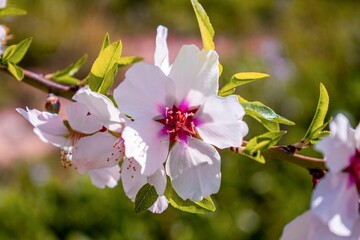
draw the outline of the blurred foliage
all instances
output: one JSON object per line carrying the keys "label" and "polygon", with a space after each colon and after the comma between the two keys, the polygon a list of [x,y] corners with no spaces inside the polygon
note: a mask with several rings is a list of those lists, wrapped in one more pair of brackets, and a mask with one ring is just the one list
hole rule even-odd
{"label": "blurred foliage", "polygon": [[[113,189],[100,190],[92,186],[88,178],[69,170],[63,171],[57,155],[42,159],[32,164],[23,159],[9,169],[2,169],[0,175],[0,239],[246,239],[278,239],[285,224],[308,208],[311,191],[311,178],[306,171],[286,163],[269,161],[264,166],[234,153],[222,151],[222,184],[219,194],[214,196],[217,212],[203,216],[193,215],[169,208],[163,215],[148,214],[134,215],[131,202],[124,196],[121,185]],[[287,144],[296,142],[304,135],[316,109],[319,82],[323,82],[329,92],[330,98],[329,110],[332,115],[339,111],[345,112],[356,125],[360,118],[359,104],[360,96],[360,2],[353,0],[336,1],[259,0],[247,1],[225,0],[202,0],[202,4],[209,16],[215,30],[215,45],[227,38],[229,50],[219,49],[220,59],[223,66],[222,85],[236,72],[252,71],[269,73],[272,78],[242,86],[235,92],[250,101],[259,100],[272,108],[281,115],[295,122],[296,126],[285,127],[289,132],[284,139]],[[170,36],[190,36],[200,39],[199,31],[190,1],[178,0],[112,0],[90,1],[9,0],[9,3],[27,10],[29,15],[13,18],[6,18],[5,24],[10,28],[14,38],[9,44],[16,43],[27,37],[33,36],[33,43],[21,65],[47,74],[62,69],[86,53],[90,54],[89,59],[79,76],[86,75],[96,57],[104,35],[108,31],[114,40],[135,36],[149,36],[154,40],[156,26],[162,24],[168,27]],[[22,106],[40,107],[39,101],[45,101],[45,95],[1,74],[0,108]],[[251,134],[246,139],[265,131],[259,124],[247,118]],[[126,55],[140,55],[136,52],[128,52],[125,40],[123,48]],[[308,149],[307,154],[316,154]]]}

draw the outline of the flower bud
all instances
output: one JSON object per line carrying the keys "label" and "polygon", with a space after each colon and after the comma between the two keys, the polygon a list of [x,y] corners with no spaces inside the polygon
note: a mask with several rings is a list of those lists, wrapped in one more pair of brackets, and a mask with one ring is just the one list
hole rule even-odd
{"label": "flower bud", "polygon": [[50,93],[47,98],[46,101],[45,107],[46,111],[50,112],[51,113],[59,113],[61,104],[58,97],[52,93]]}

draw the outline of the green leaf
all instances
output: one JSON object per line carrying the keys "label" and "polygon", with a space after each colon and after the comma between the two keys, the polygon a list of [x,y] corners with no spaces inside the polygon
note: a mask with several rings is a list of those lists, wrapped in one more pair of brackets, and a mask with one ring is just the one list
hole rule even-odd
{"label": "green leaf", "polygon": [[213,40],[215,32],[210,22],[210,20],[207,14],[204,9],[198,1],[199,0],[191,0],[192,5],[197,19],[201,34],[202,38],[203,46],[205,50],[213,50],[215,49],[215,45]]}
{"label": "green leaf", "polygon": [[208,213],[213,212],[217,209],[216,208],[210,196],[198,202],[193,202],[189,200],[183,200],[175,191],[172,187],[170,182],[169,180],[166,189],[164,196],[165,194],[165,196],[169,202],[173,207],[183,211],[193,213],[200,214],[204,214]]}
{"label": "green leaf", "polygon": [[108,47],[110,44],[110,38],[108,33],[105,34],[107,35],[105,35],[101,49],[101,51]]}
{"label": "green leaf", "polygon": [[21,68],[15,64],[14,64],[10,62],[9,62],[7,67],[9,72],[18,80],[21,81],[23,79],[24,75],[22,68]]}
{"label": "green leaf", "polygon": [[118,63],[122,50],[122,46],[121,41],[117,41],[108,46],[102,50],[92,66],[89,81],[89,85],[92,91],[99,92],[103,94],[106,94],[113,84],[115,76],[117,72],[118,68]]}
{"label": "green leaf", "polygon": [[276,112],[269,107],[258,101],[250,102],[238,96],[239,101],[244,108],[247,115],[251,116],[252,117],[257,120],[265,126],[268,130],[273,131],[277,131],[278,127],[274,124],[270,124],[269,122],[270,122],[287,125],[295,125],[295,123],[275,113]]}
{"label": "green leaf", "polygon": [[7,63],[12,62],[10,63],[16,64],[20,62],[22,60],[26,53],[32,41],[32,38],[28,38],[18,43],[19,44],[9,46],[5,51],[2,58],[2,62],[6,64]]}
{"label": "green leaf", "polygon": [[312,140],[313,137],[316,137],[316,133],[317,134],[326,127],[327,124],[323,124],[328,110],[329,100],[329,96],[327,91],[325,87],[321,82],[320,84],[320,94],[316,111],[311,123],[303,139],[308,139]]}
{"label": "green leaf", "polygon": [[253,118],[262,124],[268,131],[275,132],[280,131],[280,128],[279,123],[275,122],[273,122],[264,118],[260,118],[253,115],[247,115]]}
{"label": "green leaf", "polygon": [[235,90],[235,88],[241,85],[252,82],[256,80],[262,79],[268,77],[269,77],[269,75],[264,73],[250,72],[241,72],[243,73],[238,73],[232,76],[229,82],[224,85],[219,91],[219,95],[222,96],[226,96],[232,94]]}
{"label": "green leaf", "polygon": [[223,66],[219,63],[218,67],[219,69],[219,76],[221,76],[223,71]]}
{"label": "green leaf", "polygon": [[80,80],[76,78],[72,77],[83,65],[86,61],[87,59],[87,55],[84,55],[74,63],[63,69],[51,74],[49,74],[45,76],[47,79],[51,79],[57,82],[59,82],[65,84],[75,84],[79,83]]}
{"label": "green leaf", "polygon": [[145,211],[149,209],[156,201],[158,197],[155,187],[149,184],[146,184],[140,189],[136,196],[134,210],[135,213],[140,213]]}
{"label": "green leaf", "polygon": [[2,18],[8,16],[21,15],[25,15],[26,13],[26,11],[21,9],[16,8],[7,6],[8,7],[6,7],[2,9],[0,9],[0,18]]}
{"label": "green leaf", "polygon": [[143,58],[142,57],[132,56],[127,56],[125,57],[121,57],[118,62],[118,66],[121,67],[127,66],[143,60]]}
{"label": "green leaf", "polygon": [[285,133],[287,132],[285,131],[281,131],[277,132],[268,132],[255,137],[250,140],[249,141],[246,146],[245,150],[256,151],[258,150],[263,151],[269,149],[273,146],[277,144]]}
{"label": "green leaf", "polygon": [[320,131],[319,133],[310,140],[311,145],[315,145],[321,138],[329,136],[331,132],[329,131]]}
{"label": "green leaf", "polygon": [[265,163],[265,159],[263,155],[262,156],[262,151],[268,150],[269,149],[278,143],[282,137],[286,132],[287,131],[280,131],[276,132],[268,132],[253,138],[248,142],[246,146],[240,153],[241,154],[246,156],[260,163]]}
{"label": "green leaf", "polygon": [[244,150],[241,152],[239,152],[240,154],[245,156],[262,164],[264,164],[266,161],[263,155],[262,155],[260,150],[254,151]]}

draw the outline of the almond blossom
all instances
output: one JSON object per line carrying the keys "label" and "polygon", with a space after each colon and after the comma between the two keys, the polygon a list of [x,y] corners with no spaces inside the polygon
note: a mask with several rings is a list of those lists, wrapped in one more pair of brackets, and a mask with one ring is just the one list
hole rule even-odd
{"label": "almond blossom", "polygon": [[168,64],[168,49],[166,43],[167,29],[160,25],[156,41],[155,65],[144,63],[137,63],[126,72],[125,80],[114,90],[114,97],[120,109],[134,119],[124,128],[122,135],[125,143],[127,157],[135,159],[141,167],[141,174],[148,177],[162,169],[165,162],[165,170],[170,179],[173,187],[180,197],[194,201],[198,201],[218,191],[220,186],[220,156],[214,146],[222,149],[242,144],[243,137],[248,131],[247,125],[241,120],[245,113],[236,96],[218,97],[219,64],[217,52],[210,50],[199,50],[196,46],[192,45],[182,47],[172,66]]}
{"label": "almond blossom", "polygon": [[359,221],[359,200],[360,178],[360,125],[355,130],[351,127],[347,118],[340,113],[330,124],[331,136],[324,138],[317,144],[316,148],[323,153],[329,170],[325,178],[320,181],[313,194],[311,207],[313,211],[322,222],[328,225],[330,231],[339,236],[351,236],[355,222]]}
{"label": "almond blossom", "polygon": [[107,186],[114,187],[120,178],[118,162],[122,159],[124,152],[124,147],[122,138],[116,137],[108,132],[108,130],[119,133],[121,132],[125,121],[120,116],[120,112],[113,104],[110,99],[98,93],[92,92],[88,87],[80,89],[72,98],[77,101],[72,103],[66,108],[67,112],[68,120],[64,121],[58,114],[53,114],[46,112],[42,112],[35,109],[15,109],[21,114],[34,126],[34,131],[42,141],[46,142],[61,148],[61,161],[65,167],[74,166],[80,174],[87,173],[90,175],[93,184],[101,188]]}
{"label": "almond blossom", "polygon": [[7,0],[0,0],[0,9],[5,8],[7,4]]}
{"label": "almond blossom", "polygon": [[299,216],[291,222],[285,227],[282,235],[281,240],[360,240],[360,218],[355,222],[354,229],[350,236],[339,236],[330,231],[328,225],[324,224],[317,216],[313,211],[309,210]]}
{"label": "almond blossom", "polygon": [[157,170],[154,174],[150,176],[146,176],[141,174],[141,166],[134,159],[125,157],[121,169],[121,178],[124,190],[126,195],[134,202],[138,192],[145,184],[149,183],[154,186],[156,191],[159,196],[157,200],[149,210],[154,213],[161,213],[168,208],[168,202],[164,194],[166,187],[166,177],[164,168]]}

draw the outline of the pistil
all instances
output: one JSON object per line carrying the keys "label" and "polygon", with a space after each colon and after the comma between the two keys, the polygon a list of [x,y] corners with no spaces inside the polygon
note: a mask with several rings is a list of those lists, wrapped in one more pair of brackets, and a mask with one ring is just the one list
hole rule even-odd
{"label": "pistil", "polygon": [[163,133],[168,134],[171,142],[180,141],[186,141],[187,136],[194,137],[197,135],[196,128],[197,119],[194,117],[196,112],[198,108],[190,110],[186,108],[180,108],[180,109],[175,106],[171,108],[166,107],[165,110],[164,118],[156,120],[164,125]]}

